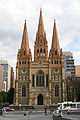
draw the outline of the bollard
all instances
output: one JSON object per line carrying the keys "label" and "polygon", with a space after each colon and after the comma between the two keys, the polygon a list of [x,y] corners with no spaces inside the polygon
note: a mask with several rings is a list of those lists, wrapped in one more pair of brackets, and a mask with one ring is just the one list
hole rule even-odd
{"label": "bollard", "polygon": [[24,116],[26,116],[26,113],[24,113]]}

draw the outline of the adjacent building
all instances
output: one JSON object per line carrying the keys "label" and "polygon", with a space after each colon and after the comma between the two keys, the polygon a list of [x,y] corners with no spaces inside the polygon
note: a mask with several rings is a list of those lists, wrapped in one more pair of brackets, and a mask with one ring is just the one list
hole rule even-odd
{"label": "adjacent building", "polygon": [[80,77],[80,65],[75,65],[75,75],[76,77]]}
{"label": "adjacent building", "polygon": [[44,27],[42,15],[42,10],[40,10],[40,14],[38,28],[36,35],[36,39],[34,43],[34,59],[32,62],[32,54],[29,45],[28,35],[26,22],[25,20],[23,35],[22,39],[21,48],[18,50],[17,59],[16,69],[15,94],[14,104],[20,104],[25,105],[23,104],[32,105],[34,104],[39,105],[48,104],[57,103],[61,101],[66,101],[66,85],[64,69],[63,53],[61,48],[60,50],[59,42],[58,38],[56,25],[56,21],[54,19],[54,25],[52,39],[52,43],[51,48],[49,52],[49,57],[48,54],[48,42],[46,38],[46,33],[44,29]]}
{"label": "adjacent building", "polygon": [[69,77],[71,78],[67,78],[66,82],[67,84],[66,83],[67,88],[66,86],[67,90],[67,101],[80,102],[80,77]]}
{"label": "adjacent building", "polygon": [[10,88],[15,88],[15,84],[14,73],[13,67],[11,67],[11,77]]}
{"label": "adjacent building", "polygon": [[75,75],[75,68],[74,63],[73,54],[70,52],[63,52],[64,65],[65,71],[65,78],[67,79],[69,77],[74,77]]}
{"label": "adjacent building", "polygon": [[3,68],[0,64],[0,92],[3,91]]}
{"label": "adjacent building", "polygon": [[11,76],[11,68],[7,60],[0,60],[0,64],[3,68],[3,84],[4,82],[3,87],[4,91],[7,91],[7,93],[10,88],[10,84]]}

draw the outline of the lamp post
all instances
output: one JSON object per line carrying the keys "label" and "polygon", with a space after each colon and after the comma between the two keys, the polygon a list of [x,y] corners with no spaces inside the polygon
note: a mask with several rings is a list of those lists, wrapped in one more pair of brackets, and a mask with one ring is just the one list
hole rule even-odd
{"label": "lamp post", "polygon": [[20,112],[21,110],[21,104],[19,104]]}

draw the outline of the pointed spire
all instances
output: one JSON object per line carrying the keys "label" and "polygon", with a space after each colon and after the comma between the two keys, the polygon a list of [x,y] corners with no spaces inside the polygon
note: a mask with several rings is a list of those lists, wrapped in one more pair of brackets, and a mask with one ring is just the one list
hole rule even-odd
{"label": "pointed spire", "polygon": [[25,21],[24,28],[22,40],[21,47],[21,49],[25,49],[27,54],[29,54],[29,46],[28,35],[27,31],[26,20]]}
{"label": "pointed spire", "polygon": [[39,36],[43,36],[44,34],[44,27],[42,15],[42,9],[40,7],[40,14],[38,27],[38,34]]}
{"label": "pointed spire", "polygon": [[56,26],[56,22],[54,18],[54,26],[53,33],[52,42],[51,51],[53,51],[53,49],[58,50],[58,52],[60,52],[60,48],[59,43],[57,32]]}

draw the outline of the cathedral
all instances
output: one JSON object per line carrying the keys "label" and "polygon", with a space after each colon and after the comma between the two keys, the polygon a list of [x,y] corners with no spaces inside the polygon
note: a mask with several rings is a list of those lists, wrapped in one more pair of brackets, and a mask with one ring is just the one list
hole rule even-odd
{"label": "cathedral", "polygon": [[54,19],[54,25],[52,37],[52,41],[51,48],[48,56],[48,43],[46,37],[46,33],[44,29],[44,27],[42,15],[42,10],[40,10],[40,14],[39,19],[38,29],[36,33],[36,39],[34,43],[34,60],[32,60],[32,55],[31,50],[29,47],[28,33],[27,28],[26,21],[25,21],[23,33],[22,41],[20,49],[18,51],[17,57],[16,72],[15,91],[15,93],[14,104],[19,105],[17,104],[28,105],[39,105],[52,104],[66,101],[66,83],[65,78],[64,67],[63,54],[62,49],[60,49],[59,41],[58,38],[56,25],[56,21]]}

